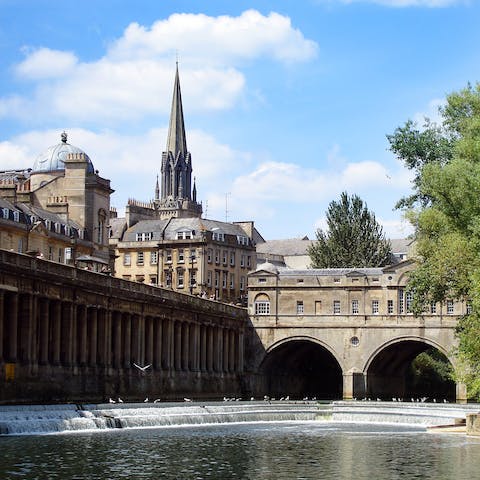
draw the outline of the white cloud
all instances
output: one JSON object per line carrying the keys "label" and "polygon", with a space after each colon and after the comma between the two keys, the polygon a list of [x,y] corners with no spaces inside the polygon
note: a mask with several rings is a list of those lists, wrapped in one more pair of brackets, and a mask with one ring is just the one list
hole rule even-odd
{"label": "white cloud", "polygon": [[18,76],[30,79],[42,79],[62,77],[71,72],[72,72],[77,63],[78,59],[73,53],[44,48],[40,48],[32,52],[26,51],[27,55],[26,59],[15,67],[15,71]]}
{"label": "white cloud", "polygon": [[266,57],[286,64],[311,60],[317,53],[317,44],[305,38],[301,32],[293,27],[288,17],[273,12],[265,16],[254,10],[249,10],[236,17],[226,16],[212,17],[201,14],[173,14],[168,19],[155,22],[150,28],[134,23],[127,27],[122,37],[112,43],[103,57],[90,62],[80,62],[73,53],[44,48],[26,49],[26,59],[14,67],[17,76],[34,82],[34,92],[27,97],[7,96],[0,99],[0,116],[21,118],[33,122],[53,118],[86,123],[90,125],[115,125],[126,119],[137,119],[147,115],[165,113],[169,110],[173,77],[173,61],[175,49],[180,50],[182,93],[190,111],[228,109],[235,105],[247,87],[245,77],[238,67],[245,61]]}
{"label": "white cloud", "polygon": [[173,14],[168,19],[155,22],[150,29],[133,22],[126,30],[122,38],[112,44],[107,55],[113,59],[154,58],[169,56],[179,50],[181,63],[185,62],[233,64],[261,56],[267,56],[286,63],[309,60],[317,54],[317,43],[307,40],[299,30],[292,27],[290,18],[273,12],[266,16],[255,10],[247,10],[237,17],[227,16],[212,17],[202,14]]}

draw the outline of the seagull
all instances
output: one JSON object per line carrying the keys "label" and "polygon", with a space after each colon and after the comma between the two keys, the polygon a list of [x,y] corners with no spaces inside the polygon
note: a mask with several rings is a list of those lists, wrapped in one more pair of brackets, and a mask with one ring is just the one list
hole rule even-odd
{"label": "seagull", "polygon": [[111,398],[110,397],[108,401],[110,401],[108,402],[112,404],[116,403],[115,400],[114,400]]}
{"label": "seagull", "polygon": [[159,403],[160,401],[160,399],[158,398],[156,399],[155,399],[153,403]]}
{"label": "seagull", "polygon": [[148,403],[149,401],[148,397],[146,397],[144,401],[144,403]]}
{"label": "seagull", "polygon": [[118,403],[124,403],[123,400],[119,397],[118,399]]}
{"label": "seagull", "polygon": [[149,364],[145,366],[142,367],[135,363],[133,363],[134,366],[143,372],[145,372],[150,366],[151,368],[151,364]]}
{"label": "seagull", "polygon": [[192,399],[188,398],[184,398],[184,401],[187,402],[192,402]]}

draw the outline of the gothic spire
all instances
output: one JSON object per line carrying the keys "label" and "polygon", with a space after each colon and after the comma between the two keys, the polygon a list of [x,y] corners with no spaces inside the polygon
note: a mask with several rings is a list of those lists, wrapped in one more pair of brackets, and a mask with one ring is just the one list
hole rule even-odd
{"label": "gothic spire", "polygon": [[185,156],[187,153],[186,138],[182,103],[178,67],[178,62],[177,62],[175,79],[171,111],[169,128],[166,151],[172,153],[175,159],[180,151]]}

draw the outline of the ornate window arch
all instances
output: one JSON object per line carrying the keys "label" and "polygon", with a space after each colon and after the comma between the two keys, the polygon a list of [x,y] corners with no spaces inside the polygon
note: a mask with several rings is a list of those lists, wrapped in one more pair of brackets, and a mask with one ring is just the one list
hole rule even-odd
{"label": "ornate window arch", "polygon": [[255,308],[255,315],[270,315],[270,299],[268,295],[264,293],[260,293],[262,294],[258,294],[255,298],[254,304]]}

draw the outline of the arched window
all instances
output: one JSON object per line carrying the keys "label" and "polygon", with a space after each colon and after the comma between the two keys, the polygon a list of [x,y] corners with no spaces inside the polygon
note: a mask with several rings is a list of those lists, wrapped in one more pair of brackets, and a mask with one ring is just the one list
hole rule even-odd
{"label": "arched window", "polygon": [[259,294],[255,299],[254,306],[255,304],[255,315],[270,315],[270,300],[267,294]]}

